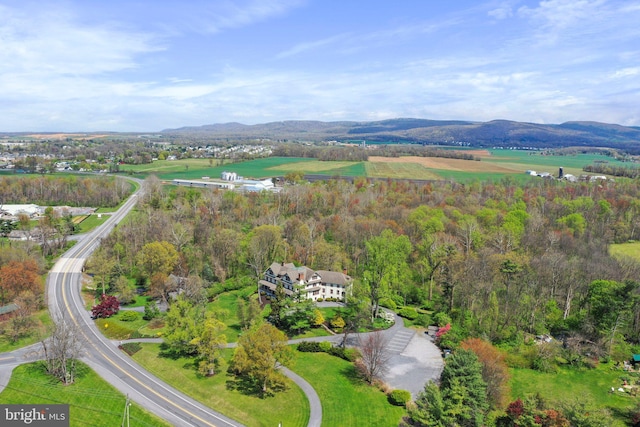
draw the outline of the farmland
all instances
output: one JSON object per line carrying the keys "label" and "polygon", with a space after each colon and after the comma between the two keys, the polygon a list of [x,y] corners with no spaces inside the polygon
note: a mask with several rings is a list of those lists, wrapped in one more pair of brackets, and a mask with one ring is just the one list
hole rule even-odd
{"label": "farmland", "polygon": [[295,158],[273,157],[234,163],[217,164],[220,160],[204,159],[189,159],[169,161],[165,160],[143,165],[124,165],[121,170],[145,176],[155,173],[161,180],[184,179],[199,179],[205,176],[216,178],[224,171],[231,171],[248,178],[263,178],[286,175],[287,173],[301,171],[308,174],[332,176],[360,176],[370,178],[379,178],[468,181],[473,180],[498,180],[508,176],[521,180],[533,179],[523,173],[528,170],[547,172],[557,176],[558,167],[563,167],[565,174],[584,175],[582,168],[597,161],[624,165],[623,163],[602,154],[550,155],[545,155],[540,152],[508,150],[475,150],[471,153],[480,160],[466,160],[435,157],[370,157],[367,162],[326,161],[304,158]]}

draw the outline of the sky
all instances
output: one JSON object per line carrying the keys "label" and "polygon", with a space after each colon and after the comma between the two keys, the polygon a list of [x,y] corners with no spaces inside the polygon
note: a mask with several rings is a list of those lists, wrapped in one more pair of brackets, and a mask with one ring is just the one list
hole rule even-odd
{"label": "sky", "polygon": [[399,118],[447,119],[481,121],[500,119],[540,123],[558,123],[581,120],[640,126],[640,0],[455,0],[207,0],[65,0],[0,0],[0,132],[37,131],[66,132],[150,132],[170,128],[232,122],[252,124],[289,120],[366,121]]}

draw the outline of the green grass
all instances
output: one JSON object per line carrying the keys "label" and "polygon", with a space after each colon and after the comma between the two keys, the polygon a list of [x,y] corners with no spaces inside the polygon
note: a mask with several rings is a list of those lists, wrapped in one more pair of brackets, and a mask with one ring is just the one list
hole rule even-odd
{"label": "green grass", "polygon": [[[261,398],[241,393],[240,391],[227,388],[227,381],[231,379],[227,374],[225,365],[215,376],[206,378],[198,375],[193,365],[193,360],[186,358],[172,359],[159,357],[160,347],[155,344],[142,344],[142,349],[134,354],[133,358],[144,367],[152,373],[181,391],[229,417],[240,421],[249,427],[258,426],[272,427],[283,421],[286,427],[307,426],[309,414],[309,405],[305,395],[295,384],[289,381],[287,390],[277,393],[271,397]],[[224,356],[227,360],[232,356],[232,349],[227,349]],[[334,425],[348,425],[348,423],[339,423]]]}
{"label": "green grass", "polygon": [[[569,401],[576,399],[591,401],[600,407],[605,407],[615,414],[633,406],[638,402],[637,398],[619,392],[609,393],[613,386],[616,390],[622,386],[622,377],[629,376],[626,372],[618,370],[612,370],[610,364],[600,364],[595,370],[579,370],[563,368],[556,373],[544,373],[528,369],[510,369],[511,377],[512,399],[532,394],[539,393],[552,404]],[[625,425],[619,418],[617,425]]]}
{"label": "green grass", "polygon": [[440,175],[433,170],[428,169],[422,165],[415,163],[397,163],[375,162],[367,162],[365,166],[366,174],[367,177],[385,178],[434,180],[438,180],[442,179]]}
{"label": "green grass", "polygon": [[103,224],[109,217],[108,215],[103,215],[99,218],[97,214],[92,214],[85,218],[79,225],[79,233],[86,233],[90,231]]}
{"label": "green grass", "polygon": [[[126,307],[142,307],[146,306],[147,303],[155,300],[151,297],[150,297],[143,295],[136,295],[134,302],[124,305]],[[129,281],[132,286],[135,285],[135,279],[130,279]]]}
{"label": "green grass", "polygon": [[511,150],[488,150],[492,155],[481,159],[483,163],[494,164],[502,169],[512,169],[514,173],[502,172],[477,172],[455,171],[425,167],[414,163],[383,163],[332,161],[320,161],[316,159],[271,157],[217,166],[217,159],[210,166],[209,159],[189,159],[170,161],[156,161],[151,164],[141,165],[123,165],[122,170],[144,175],[155,174],[162,180],[183,179],[198,179],[204,176],[219,178],[222,171],[231,171],[247,178],[265,178],[296,171],[329,176],[356,176],[386,178],[401,178],[435,180],[442,179],[455,180],[460,182],[498,180],[510,176],[521,182],[531,178],[523,174],[527,170],[545,171],[557,176],[558,167],[564,167],[564,172],[581,176],[583,167],[597,161],[605,161],[611,164],[626,165],[610,157],[598,154],[558,155],[543,155],[539,152]]}
{"label": "green grass", "polygon": [[133,338],[142,333],[143,328],[144,328],[150,323],[142,318],[142,313],[137,313],[138,317],[137,320],[131,321],[126,321],[120,320],[126,311],[122,309],[117,315],[104,319],[98,319],[95,321],[97,326],[106,337],[112,339],[124,339]]}
{"label": "green grass", "polygon": [[219,295],[210,303],[206,306],[208,311],[223,310],[227,313],[222,320],[227,326],[224,332],[227,338],[227,343],[235,342],[237,341],[241,330],[240,324],[237,315],[237,308],[238,306],[237,301],[240,295],[244,295],[242,290],[234,290],[236,291],[225,292]]}
{"label": "green grass", "polygon": [[393,406],[388,402],[386,396],[376,388],[365,384],[357,377],[352,363],[343,360],[325,353],[297,353],[297,358],[292,370],[309,382],[319,395],[322,404],[323,416],[322,426],[379,427],[396,426],[405,412],[404,408]]}
{"label": "green grass", "polygon": [[630,242],[628,243],[618,244],[614,244],[610,245],[609,250],[611,255],[615,257],[621,257],[630,258],[640,262],[640,242]]}
{"label": "green grass", "polygon": [[[92,370],[80,362],[76,381],[73,385],[65,386],[54,380],[44,372],[41,363],[35,363],[18,366],[14,371],[7,387],[0,395],[0,401],[4,404],[70,404],[70,426],[75,427],[93,426],[98,427],[111,427],[121,424],[126,397],[120,393],[112,386],[102,379]],[[166,426],[170,425],[159,418],[141,409],[137,404],[133,403],[130,408],[130,415],[131,425],[140,426]]]}

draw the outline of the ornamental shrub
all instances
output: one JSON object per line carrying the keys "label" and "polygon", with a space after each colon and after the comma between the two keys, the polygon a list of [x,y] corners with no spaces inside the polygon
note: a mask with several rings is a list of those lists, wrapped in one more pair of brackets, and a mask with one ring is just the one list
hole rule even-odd
{"label": "ornamental shrub", "polygon": [[134,311],[128,311],[130,310],[126,311],[120,316],[120,320],[127,322],[134,321],[138,320],[138,313]]}
{"label": "ornamental shrub", "polygon": [[399,316],[406,318],[410,320],[415,320],[418,316],[418,314],[414,307],[403,307],[398,313]]}
{"label": "ornamental shrub", "polygon": [[411,401],[411,394],[408,390],[397,389],[392,391],[388,395],[388,399],[391,404],[397,406],[405,406],[407,402]]}
{"label": "ornamental shrub", "polygon": [[92,314],[93,318],[107,318],[112,316],[118,313],[119,309],[119,302],[115,296],[113,296],[102,294],[100,303],[92,308]]}
{"label": "ornamental shrub", "polygon": [[329,352],[332,347],[332,346],[331,342],[327,341],[324,341],[319,343],[319,346],[323,352]]}
{"label": "ornamental shrub", "polygon": [[386,297],[380,299],[379,304],[381,306],[395,311],[397,307],[396,303],[390,298]]}
{"label": "ornamental shrub", "polygon": [[320,343],[316,342],[302,341],[297,346],[297,350],[301,352],[322,352],[325,351],[321,348]]}

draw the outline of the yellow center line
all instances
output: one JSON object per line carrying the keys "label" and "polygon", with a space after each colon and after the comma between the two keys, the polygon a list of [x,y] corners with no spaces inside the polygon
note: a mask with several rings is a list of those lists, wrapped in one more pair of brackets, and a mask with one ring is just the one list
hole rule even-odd
{"label": "yellow center line", "polygon": [[[63,278],[61,283],[62,287],[62,293],[63,301],[68,313],[76,327],[81,330],[94,349],[112,365],[128,377],[165,402],[171,407],[172,406],[179,408],[187,414],[207,425],[213,427],[217,427],[213,424],[193,413],[181,406],[175,404],[175,403],[142,382],[135,377],[131,375],[100,350],[97,345],[90,340],[87,334],[80,326],[70,307],[67,296],[65,284],[70,269],[66,266],[63,270]],[[77,260],[80,256],[81,250],[80,250],[77,257],[73,257]],[[69,258],[67,262],[72,261]]]}

